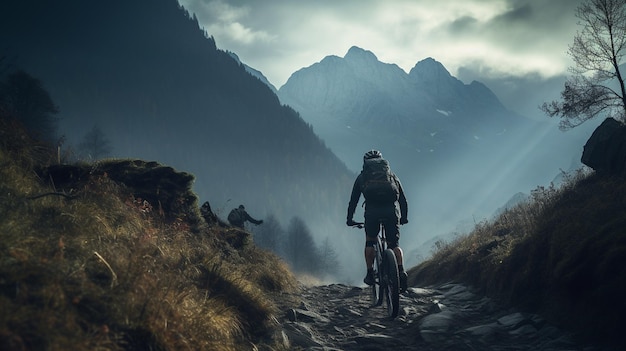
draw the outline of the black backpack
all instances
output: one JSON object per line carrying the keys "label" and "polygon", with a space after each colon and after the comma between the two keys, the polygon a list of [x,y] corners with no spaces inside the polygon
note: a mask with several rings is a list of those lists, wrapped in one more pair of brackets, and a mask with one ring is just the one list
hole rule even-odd
{"label": "black backpack", "polygon": [[243,223],[244,221],[244,217],[240,209],[238,208],[234,208],[229,214],[227,218],[229,222],[234,223]]}
{"label": "black backpack", "polygon": [[379,203],[383,204],[388,203],[393,203],[399,199],[399,190],[395,178],[390,169],[388,161],[381,158],[364,159],[363,169],[361,173],[363,182],[362,185],[362,192],[367,203]]}

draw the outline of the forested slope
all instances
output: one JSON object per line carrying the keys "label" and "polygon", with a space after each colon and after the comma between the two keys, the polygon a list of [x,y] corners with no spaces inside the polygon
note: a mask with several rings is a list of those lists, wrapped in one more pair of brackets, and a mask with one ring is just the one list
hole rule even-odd
{"label": "forested slope", "polygon": [[273,213],[284,223],[296,214],[323,227],[342,221],[345,189],[349,189],[352,175],[293,109],[281,105],[275,95],[267,86],[251,75],[227,53],[217,49],[215,42],[175,0],[85,1],[72,0],[63,2],[45,1],[3,1],[0,5],[0,54],[7,66],[22,69],[42,82],[59,108],[59,134],[66,137],[63,149],[69,157],[78,153],[77,145],[88,130],[97,125],[111,142],[113,157],[130,157],[156,161],[189,171],[196,176],[194,188],[202,200],[210,200],[215,209],[225,211],[242,203],[259,216]]}

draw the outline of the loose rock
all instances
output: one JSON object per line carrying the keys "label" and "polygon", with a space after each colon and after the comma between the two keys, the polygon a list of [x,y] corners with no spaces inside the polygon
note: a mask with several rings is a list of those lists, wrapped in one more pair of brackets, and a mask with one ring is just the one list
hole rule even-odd
{"label": "loose rock", "polygon": [[385,306],[371,306],[369,289],[338,284],[301,288],[300,296],[302,301],[298,309],[286,305],[284,318],[280,322],[282,330],[292,350],[330,351],[339,350],[419,350],[423,351],[446,350],[527,350],[558,351],[571,350],[600,351],[600,349],[576,344],[571,335],[549,324],[539,316],[503,308],[488,298],[474,292],[466,286],[450,283],[435,287],[421,288],[409,288],[401,297],[400,315],[393,320],[387,318]]}

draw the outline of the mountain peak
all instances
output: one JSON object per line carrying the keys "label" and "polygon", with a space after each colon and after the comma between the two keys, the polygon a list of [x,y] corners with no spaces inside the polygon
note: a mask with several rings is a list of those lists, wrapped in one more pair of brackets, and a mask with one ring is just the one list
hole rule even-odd
{"label": "mountain peak", "polygon": [[378,60],[374,53],[368,50],[365,50],[356,46],[352,46],[348,51],[344,57],[344,59],[349,60],[359,60],[378,61]]}
{"label": "mountain peak", "polygon": [[416,63],[409,73],[410,76],[416,76],[424,78],[432,78],[435,76],[442,76],[451,77],[449,72],[441,63],[430,57],[429,57]]}

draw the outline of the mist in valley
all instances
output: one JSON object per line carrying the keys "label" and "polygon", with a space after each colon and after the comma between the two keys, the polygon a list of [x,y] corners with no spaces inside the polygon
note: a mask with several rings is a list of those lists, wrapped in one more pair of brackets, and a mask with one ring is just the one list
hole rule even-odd
{"label": "mist in valley", "polygon": [[[402,182],[409,206],[409,223],[402,226],[400,244],[405,254],[405,263],[409,268],[428,258],[435,248],[435,242],[441,240],[448,242],[471,231],[477,223],[493,219],[506,205],[513,206],[520,198],[520,193],[527,196],[538,187],[558,186],[563,174],[582,167],[580,160],[584,144],[596,126],[590,123],[582,128],[565,132],[560,131],[556,123],[545,122],[538,125],[533,129],[511,135],[505,141],[486,145],[478,151],[460,150],[457,154],[447,158],[435,168],[422,167],[420,153],[413,150],[401,155],[386,151],[384,145],[372,144],[371,148],[379,149],[390,162],[392,168]],[[364,232],[348,228],[341,223],[336,227],[339,250],[348,273],[338,277],[358,284],[365,271],[362,252]],[[357,148],[351,151],[358,164],[364,152],[369,149]],[[363,219],[363,211],[360,205],[354,219],[358,221]],[[350,189],[346,189],[344,196],[347,209]],[[354,166],[355,177],[361,166]],[[323,238],[325,232],[316,233],[318,238]]]}

